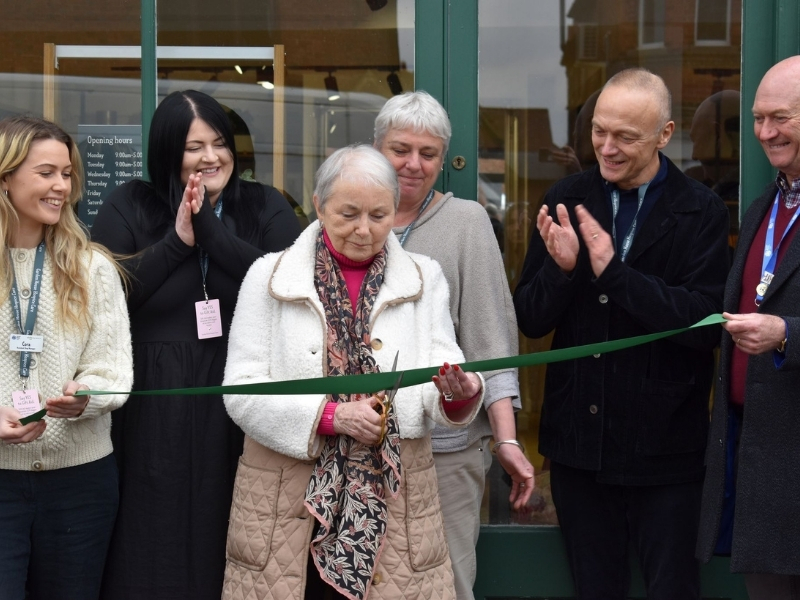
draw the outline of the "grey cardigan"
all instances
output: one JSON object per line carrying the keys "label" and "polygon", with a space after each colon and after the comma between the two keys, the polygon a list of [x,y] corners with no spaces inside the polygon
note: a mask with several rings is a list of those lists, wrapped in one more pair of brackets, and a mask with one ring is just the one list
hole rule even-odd
{"label": "grey cardigan", "polygon": [[[416,222],[403,247],[408,251],[430,256],[440,264],[448,283],[450,294],[450,311],[459,345],[469,361],[518,355],[518,336],[516,318],[501,254],[487,212],[478,202],[458,199],[448,192]],[[453,452],[463,450],[480,438],[492,435],[487,412],[482,410],[467,429],[455,430],[438,427],[433,432],[433,452]],[[484,399],[484,410],[500,399],[511,397],[515,410],[521,409],[516,368],[484,373],[486,388]],[[399,237],[406,227],[396,227],[393,231]]]}

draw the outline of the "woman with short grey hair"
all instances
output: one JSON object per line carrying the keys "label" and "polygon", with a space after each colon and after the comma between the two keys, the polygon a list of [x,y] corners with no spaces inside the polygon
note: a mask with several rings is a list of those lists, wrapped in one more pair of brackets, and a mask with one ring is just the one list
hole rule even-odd
{"label": "woman with short grey hair", "polygon": [[475,417],[483,396],[482,378],[452,363],[463,361],[448,310],[447,285],[438,265],[430,258],[406,253],[391,232],[399,193],[394,169],[380,153],[368,145],[339,149],[319,168],[314,199],[319,221],[309,226],[288,250],[256,260],[243,282],[232,324],[225,376],[225,385],[350,375],[442,365],[431,383],[400,389],[395,397],[379,394],[302,394],[290,396],[227,395],[225,401],[229,414],[247,435],[239,466],[230,523],[223,599],[253,598],[387,600],[436,598],[442,600],[456,598],[439,502],[430,441],[430,426],[464,427]]}
{"label": "woman with short grey hair", "polygon": [[[439,102],[423,90],[396,96],[387,101],[375,121],[374,144],[392,163],[399,180],[400,200],[394,222],[394,231],[405,249],[432,257],[442,266],[450,291],[450,313],[460,345],[468,361],[516,355],[518,351],[517,325],[502,258],[487,212],[476,202],[461,200],[433,189],[443,166],[451,135],[451,125],[446,112]],[[494,436],[496,456],[513,481],[509,501],[516,510],[527,504],[533,489],[533,469],[516,437],[514,410],[521,408],[516,369],[485,373],[487,387],[482,410],[469,428],[455,431],[437,427],[433,433],[433,447],[448,542],[459,600],[471,599],[476,572],[475,547],[478,537],[485,476],[490,466],[489,439]]]}
{"label": "woman with short grey hair", "polygon": [[391,192],[395,209],[396,209],[400,199],[398,182],[395,170],[384,156],[368,145],[355,145],[340,149],[330,156],[319,168],[316,175],[316,182],[314,192],[319,204],[318,211],[323,211],[327,200],[333,193],[335,184],[343,179],[369,187],[377,187]]}

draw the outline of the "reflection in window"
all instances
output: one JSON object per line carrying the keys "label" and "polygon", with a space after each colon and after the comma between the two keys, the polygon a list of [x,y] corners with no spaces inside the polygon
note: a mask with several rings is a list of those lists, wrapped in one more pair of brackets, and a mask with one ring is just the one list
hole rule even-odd
{"label": "reflection in window", "polygon": [[[481,202],[503,225],[502,245],[507,275],[512,290],[516,286],[531,236],[536,234],[536,216],[547,190],[561,178],[595,166],[596,160],[590,132],[594,107],[600,88],[614,74],[628,67],[644,67],[664,78],[672,93],[675,134],[663,152],[685,173],[714,190],[725,202],[731,213],[730,243],[734,245],[738,234],[741,29],[742,0],[565,0],[559,3],[534,3],[529,0],[479,0],[479,169]],[[557,523],[549,489],[549,461],[537,451],[546,366],[537,366],[519,370],[523,409],[517,414],[518,436],[536,470],[536,489],[527,514],[516,514],[508,509],[508,488],[499,467],[491,468],[483,520],[493,524],[510,523],[546,525]],[[520,336],[520,353],[543,352],[550,348],[551,335],[536,340]]]}
{"label": "reflection in window", "polygon": [[[316,169],[332,151],[348,144],[371,141],[375,115],[390,96],[414,89],[414,0],[340,0],[332,3],[313,0],[236,0],[231,10],[221,12],[214,0],[158,0],[158,44],[181,46],[199,44],[224,52],[227,47],[280,48],[278,60],[158,60],[159,97],[177,89],[193,88],[205,91],[224,104],[241,120],[240,137],[249,155],[248,177],[278,186],[287,198],[296,202],[308,216],[313,215],[312,196]],[[189,19],[187,15],[214,14],[214,19]]]}
{"label": "reflection in window", "polygon": [[696,15],[695,42],[699,45],[721,45],[729,43],[730,18],[730,0],[696,0]]}
{"label": "reflection in window", "polygon": [[639,21],[639,44],[642,47],[655,46],[663,46],[665,39],[665,0],[640,0]]}

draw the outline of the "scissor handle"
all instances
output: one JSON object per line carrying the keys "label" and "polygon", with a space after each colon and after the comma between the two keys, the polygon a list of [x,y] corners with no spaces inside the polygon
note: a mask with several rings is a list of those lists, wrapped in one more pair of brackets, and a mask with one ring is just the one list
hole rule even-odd
{"label": "scissor handle", "polygon": [[388,403],[385,394],[383,398],[379,398],[380,402],[373,406],[374,410],[381,416],[381,435],[376,445],[381,445],[385,438],[387,431],[387,421],[389,409],[388,408]]}

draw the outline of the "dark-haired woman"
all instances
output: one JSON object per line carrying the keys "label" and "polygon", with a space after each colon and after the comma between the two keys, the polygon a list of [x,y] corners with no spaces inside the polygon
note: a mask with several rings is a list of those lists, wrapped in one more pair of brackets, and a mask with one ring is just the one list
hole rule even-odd
{"label": "dark-haired woman", "polygon": [[[239,289],[248,268],[260,255],[289,247],[301,230],[289,203],[272,187],[240,180],[232,127],[223,109],[213,98],[193,90],[169,94],[155,111],[150,129],[148,167],[152,182],[135,180],[116,189],[101,209],[93,226],[93,237],[115,253],[133,256],[125,262],[132,279],[128,301],[134,346],[134,389],[165,389],[219,385],[223,380],[228,332]],[[243,434],[227,415],[221,396],[152,396],[135,398],[124,411],[114,415],[112,433],[120,474],[120,507],[104,577],[103,597],[115,600],[140,599],[219,599],[222,586],[227,525],[237,461],[242,451]]]}

